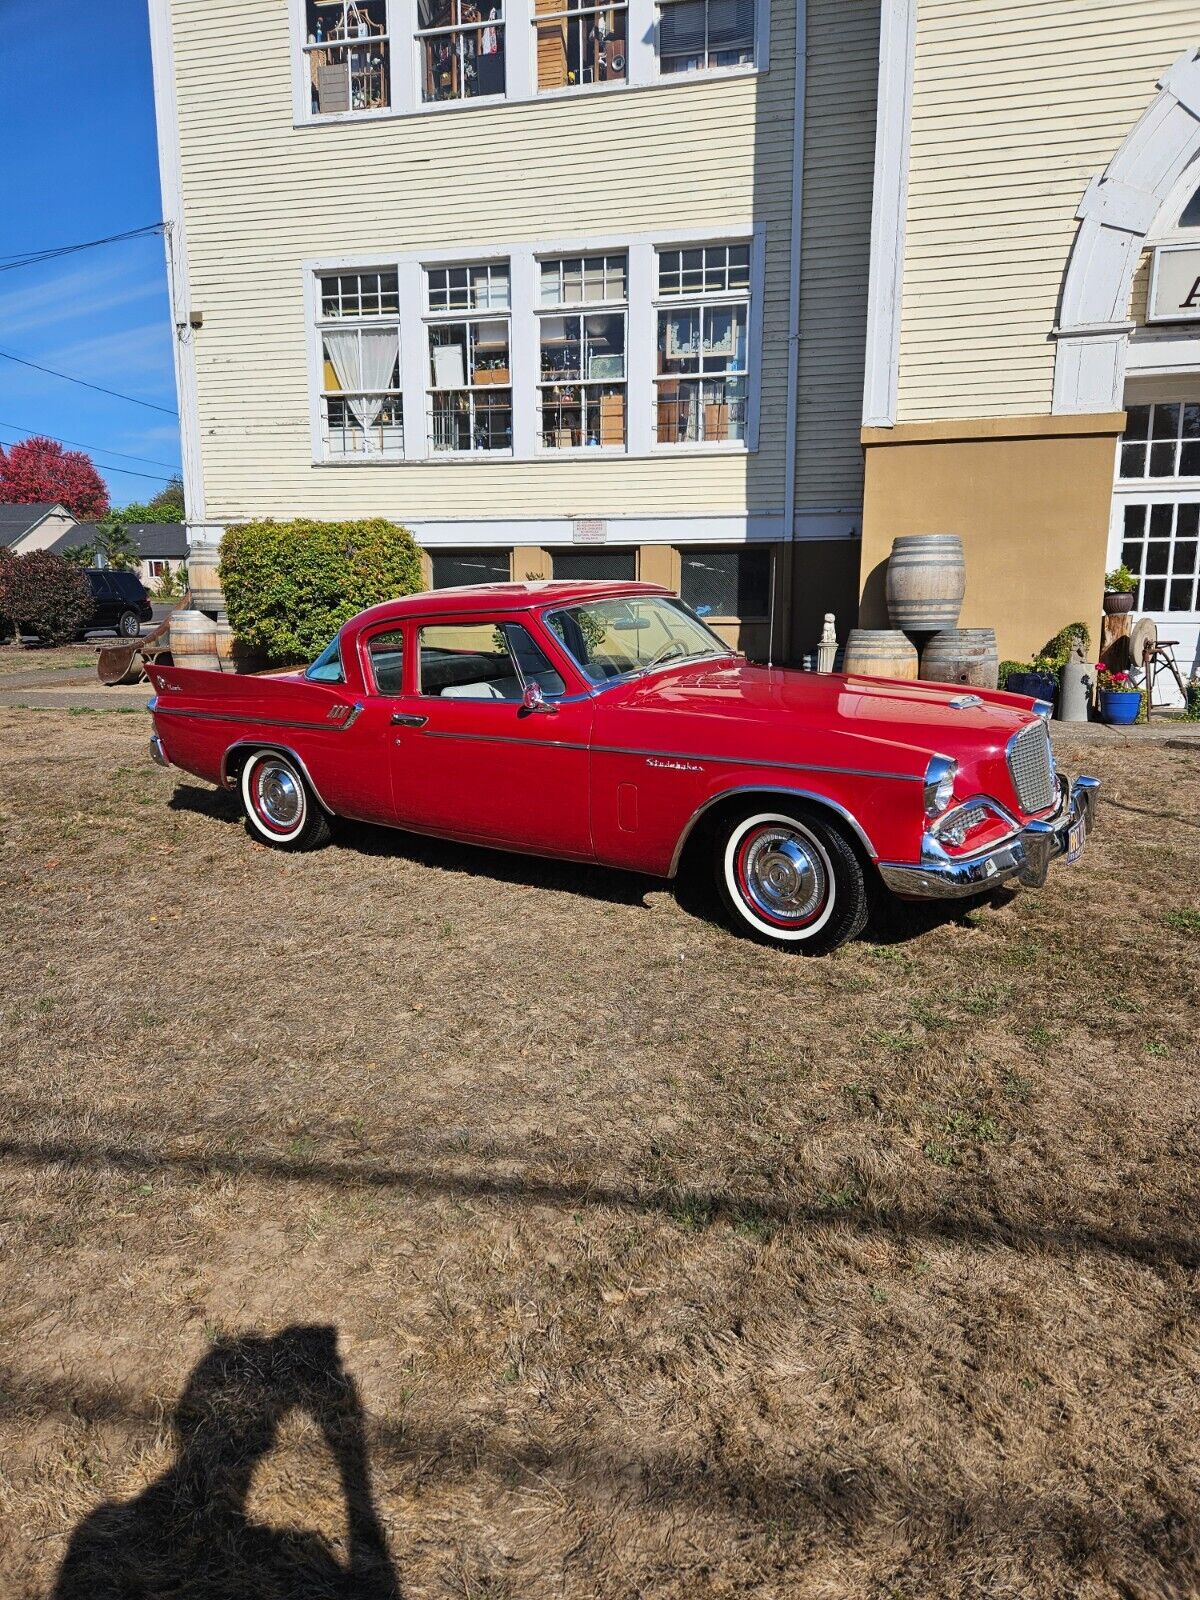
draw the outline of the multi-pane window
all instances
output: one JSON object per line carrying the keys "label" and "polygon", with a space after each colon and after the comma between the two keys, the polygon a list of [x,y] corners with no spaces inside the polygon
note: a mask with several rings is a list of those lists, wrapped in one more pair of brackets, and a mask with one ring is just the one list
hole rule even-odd
{"label": "multi-pane window", "polygon": [[537,87],[541,91],[601,83],[623,82],[627,74],[627,6],[578,3],[574,0],[534,0],[537,65]]}
{"label": "multi-pane window", "polygon": [[552,556],[553,577],[557,580],[582,581],[633,581],[636,577],[636,552],[632,547],[607,550],[585,550],[553,551]]}
{"label": "multi-pane window", "polygon": [[321,275],[319,282],[319,331],[322,367],[321,404],[324,453],[327,459],[400,458],[403,454],[403,416],[399,364],[399,296],[397,272],[383,270]]}
{"label": "multi-pane window", "polygon": [[1136,608],[1150,612],[1194,612],[1200,608],[1200,598],[1197,594],[1198,556],[1200,549],[1200,498],[1125,505],[1121,560],[1139,579]]}
{"label": "multi-pane window", "polygon": [[1119,475],[1123,479],[1187,477],[1200,477],[1200,402],[1160,403],[1148,405],[1132,405],[1127,408],[1127,421],[1121,444]]}
{"label": "multi-pane window", "polygon": [[624,447],[626,439],[626,305],[627,259],[624,253],[547,259],[540,262],[539,317],[539,383],[542,445],[547,448]]}
{"label": "multi-pane window", "polygon": [[453,101],[506,94],[504,0],[417,0],[417,38],[421,67],[421,94],[424,102]]}
{"label": "multi-pane window", "polygon": [[753,63],[754,56],[755,0],[659,0],[658,47],[660,71],[665,74]]}
{"label": "multi-pane window", "polygon": [[431,445],[434,453],[509,450],[512,444],[512,396],[510,366],[510,291],[508,262],[428,268],[426,272],[428,316],[429,387],[428,391]]}
{"label": "multi-pane window", "polygon": [[310,95],[310,110],[316,116],[387,109],[390,104],[390,49],[387,0],[305,0],[305,38],[303,54]]}
{"label": "multi-pane window", "polygon": [[751,619],[762,619],[768,617],[770,602],[771,554],[766,548],[747,546],[728,549],[696,548],[681,551],[681,597],[700,617]]}
{"label": "multi-pane window", "polygon": [[748,243],[659,250],[656,367],[656,433],[659,444],[721,443],[745,440],[748,384],[748,350],[750,268]]}

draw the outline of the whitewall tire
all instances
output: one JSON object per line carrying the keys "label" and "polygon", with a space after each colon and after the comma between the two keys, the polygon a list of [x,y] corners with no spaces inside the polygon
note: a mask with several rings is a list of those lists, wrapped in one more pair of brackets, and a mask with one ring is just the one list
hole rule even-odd
{"label": "whitewall tire", "polygon": [[804,953],[817,954],[831,950],[859,933],[866,921],[867,899],[863,868],[854,848],[838,827],[804,808],[763,805],[734,819],[718,832],[715,868],[721,895],[736,929],[763,942]]}
{"label": "whitewall tire", "polygon": [[296,762],[277,750],[260,750],[251,754],[242,766],[239,787],[249,829],[254,837],[274,848],[291,851],[303,851],[318,847],[330,838],[328,818]]}

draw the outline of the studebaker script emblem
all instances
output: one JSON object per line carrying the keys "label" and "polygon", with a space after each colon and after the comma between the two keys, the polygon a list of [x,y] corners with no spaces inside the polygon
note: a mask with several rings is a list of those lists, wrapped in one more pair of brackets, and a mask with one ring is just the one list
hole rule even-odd
{"label": "studebaker script emblem", "polygon": [[705,769],[700,764],[691,761],[672,758],[663,758],[651,756],[647,758],[646,764],[651,767],[675,770],[685,772],[701,772]]}

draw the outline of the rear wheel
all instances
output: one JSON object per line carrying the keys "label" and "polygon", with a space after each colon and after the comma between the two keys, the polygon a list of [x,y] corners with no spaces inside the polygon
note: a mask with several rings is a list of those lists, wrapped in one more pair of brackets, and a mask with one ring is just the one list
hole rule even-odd
{"label": "rear wheel", "polygon": [[241,771],[240,790],[249,829],[254,837],[275,848],[296,852],[314,849],[328,842],[331,832],[328,817],[296,764],[278,751],[264,750],[253,753],[246,761]]}
{"label": "rear wheel", "polygon": [[733,820],[717,833],[715,868],[719,890],[736,929],[760,941],[805,954],[824,954],[856,936],[867,921],[868,903],[863,867],[853,847],[837,826],[804,809],[764,805]]}
{"label": "rear wheel", "polygon": [[140,636],[141,622],[138,613],[132,610],[126,610],[120,614],[117,626],[118,635],[128,638],[134,638]]}

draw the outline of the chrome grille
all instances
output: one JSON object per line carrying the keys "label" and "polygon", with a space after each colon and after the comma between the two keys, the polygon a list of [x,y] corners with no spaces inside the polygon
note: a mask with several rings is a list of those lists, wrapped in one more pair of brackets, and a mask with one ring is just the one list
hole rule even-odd
{"label": "chrome grille", "polygon": [[1009,742],[1007,759],[1021,811],[1028,815],[1051,807],[1057,799],[1057,782],[1049,735],[1044,723],[1040,719],[1020,730]]}

